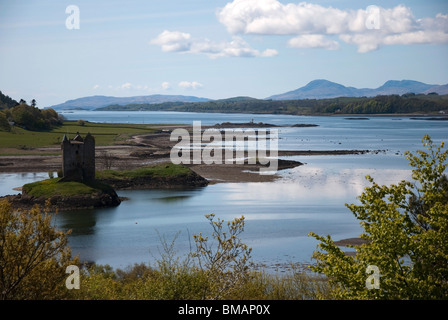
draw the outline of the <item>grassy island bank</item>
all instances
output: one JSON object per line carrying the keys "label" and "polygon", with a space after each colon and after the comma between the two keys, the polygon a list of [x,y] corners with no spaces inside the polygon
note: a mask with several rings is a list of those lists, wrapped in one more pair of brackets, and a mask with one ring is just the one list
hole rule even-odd
{"label": "grassy island bank", "polygon": [[121,201],[114,189],[110,186],[100,181],[94,181],[85,183],[72,181],[62,182],[60,178],[52,178],[27,184],[22,187],[22,193],[17,195],[11,195],[3,197],[9,199],[13,207],[27,209],[36,205],[48,208],[52,210],[70,210],[90,208],[111,207],[119,205]]}
{"label": "grassy island bank", "polygon": [[109,170],[97,171],[96,175],[97,179],[112,186],[117,189],[141,189],[164,188],[189,187],[202,187],[208,185],[208,180],[199,175],[189,168],[181,165],[177,165],[168,162],[159,164],[141,167],[136,169],[126,170]]}
{"label": "grassy island bank", "polygon": [[59,178],[53,178],[26,184],[22,188],[22,194],[5,196],[12,204],[16,208],[28,209],[35,205],[44,206],[48,206],[52,209],[63,210],[69,210],[118,206],[122,202],[115,190],[150,189],[156,188],[197,187],[202,187],[208,185],[208,180],[202,177],[187,167],[170,163],[163,163],[130,170],[112,170],[96,171],[96,181],[87,182],[63,181]]}

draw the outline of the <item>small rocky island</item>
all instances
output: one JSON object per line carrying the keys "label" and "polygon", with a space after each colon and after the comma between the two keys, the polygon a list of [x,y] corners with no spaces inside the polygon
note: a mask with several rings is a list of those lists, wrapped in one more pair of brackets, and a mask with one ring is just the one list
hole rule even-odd
{"label": "small rocky island", "polygon": [[14,208],[28,209],[36,205],[54,210],[70,210],[94,208],[109,207],[118,206],[122,201],[112,187],[99,181],[87,182],[83,183],[81,182],[69,181],[63,182],[61,178],[53,178],[45,180],[27,184],[22,187],[22,193],[17,195],[12,195],[6,196]]}
{"label": "small rocky island", "polygon": [[49,208],[51,210],[69,210],[118,206],[122,202],[114,189],[142,189],[182,187],[188,186],[193,187],[206,186],[209,181],[184,166],[165,163],[129,170],[113,170],[95,171],[95,141],[93,135],[87,134],[83,139],[78,133],[72,140],[65,135],[61,144],[62,154],[62,169],[58,173],[58,177],[23,185],[21,194],[2,197],[8,199],[14,208],[28,209],[36,205]]}

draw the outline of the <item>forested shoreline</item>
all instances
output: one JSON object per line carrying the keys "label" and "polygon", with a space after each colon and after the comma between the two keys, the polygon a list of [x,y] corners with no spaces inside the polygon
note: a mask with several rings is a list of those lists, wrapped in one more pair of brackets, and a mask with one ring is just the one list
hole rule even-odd
{"label": "forested shoreline", "polygon": [[328,99],[281,100],[265,100],[246,97],[240,97],[202,102],[169,102],[157,104],[140,104],[112,105],[97,109],[99,111],[169,111],[200,112],[241,113],[279,114],[306,115],[320,114],[324,115],[343,114],[399,114],[428,113],[433,114],[438,113],[445,114],[448,110],[448,95],[427,94],[429,95],[411,93],[402,95],[393,95],[370,97],[344,97]]}

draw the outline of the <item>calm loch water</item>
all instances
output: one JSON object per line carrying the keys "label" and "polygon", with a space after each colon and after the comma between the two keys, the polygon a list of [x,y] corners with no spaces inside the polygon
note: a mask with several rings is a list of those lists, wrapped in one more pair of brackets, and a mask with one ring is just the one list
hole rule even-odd
{"label": "calm loch water", "polygon": [[[312,123],[320,126],[307,128],[279,127],[279,148],[285,150],[319,150],[354,149],[385,150],[378,153],[360,155],[293,157],[288,158],[306,163],[302,166],[280,172],[282,179],[271,183],[222,183],[196,189],[180,190],[152,190],[120,191],[118,195],[130,198],[116,208],[58,213],[55,223],[62,229],[71,229],[70,244],[74,253],[80,255],[81,259],[122,268],[140,262],[152,262],[160,256],[161,238],[169,242],[176,237],[176,249],[179,255],[187,253],[194,244],[191,236],[200,232],[207,234],[212,231],[204,215],[211,213],[224,220],[230,220],[244,215],[246,222],[243,239],[253,250],[253,261],[275,269],[276,265],[292,262],[309,263],[318,242],[308,236],[309,231],[324,235],[330,234],[335,240],[359,236],[361,229],[358,222],[346,207],[344,203],[356,203],[356,198],[367,184],[365,177],[369,173],[378,183],[389,184],[410,178],[410,169],[402,153],[407,150],[414,151],[422,148],[421,140],[424,134],[429,134],[436,143],[448,140],[448,122],[416,120],[404,117],[373,117],[368,120],[351,120],[340,117],[309,117],[299,116],[146,112],[76,112],[65,114],[66,118],[103,122],[158,123],[191,123],[200,119],[204,125],[225,122],[245,122],[250,121],[280,124]],[[18,193],[13,188],[29,182],[48,178],[48,173],[18,174],[0,174],[0,195]]]}

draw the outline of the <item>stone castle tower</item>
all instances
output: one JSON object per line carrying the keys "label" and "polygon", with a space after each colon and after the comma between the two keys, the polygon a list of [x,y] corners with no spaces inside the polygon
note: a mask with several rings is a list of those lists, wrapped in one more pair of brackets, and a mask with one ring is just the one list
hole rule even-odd
{"label": "stone castle tower", "polygon": [[62,153],[62,168],[63,178],[59,181],[70,181],[87,182],[95,180],[95,139],[89,132],[84,139],[78,133],[72,140],[68,139],[66,135],[64,135],[61,145]]}

